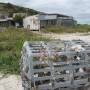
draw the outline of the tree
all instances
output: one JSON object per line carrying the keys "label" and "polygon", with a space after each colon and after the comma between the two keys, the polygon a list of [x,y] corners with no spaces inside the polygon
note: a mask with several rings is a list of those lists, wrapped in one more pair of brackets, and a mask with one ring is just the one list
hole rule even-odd
{"label": "tree", "polygon": [[21,27],[23,24],[23,18],[25,18],[19,15],[16,15],[13,19],[15,23],[18,23]]}

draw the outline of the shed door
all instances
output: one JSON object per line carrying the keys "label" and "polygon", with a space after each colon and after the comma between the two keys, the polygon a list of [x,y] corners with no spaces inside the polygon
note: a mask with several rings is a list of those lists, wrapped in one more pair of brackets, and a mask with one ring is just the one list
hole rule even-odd
{"label": "shed door", "polygon": [[27,29],[30,29],[30,25],[27,25]]}

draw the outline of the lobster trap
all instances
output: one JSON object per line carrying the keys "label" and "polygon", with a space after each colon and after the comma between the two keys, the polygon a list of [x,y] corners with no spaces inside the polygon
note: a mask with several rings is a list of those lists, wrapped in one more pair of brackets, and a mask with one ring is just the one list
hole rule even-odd
{"label": "lobster trap", "polygon": [[79,90],[77,89],[83,86],[89,85],[90,69],[90,45],[87,43],[81,40],[64,41],[58,40],[53,41],[53,40],[51,41],[38,41],[28,42],[26,41],[23,46],[21,56],[20,64],[20,68],[22,80],[22,84],[24,88],[24,90]]}

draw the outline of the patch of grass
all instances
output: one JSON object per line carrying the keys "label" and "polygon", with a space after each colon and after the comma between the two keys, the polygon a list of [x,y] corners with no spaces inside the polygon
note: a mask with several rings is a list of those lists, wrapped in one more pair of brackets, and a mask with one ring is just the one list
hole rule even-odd
{"label": "patch of grass", "polygon": [[47,40],[47,38],[45,38],[36,34],[35,34],[30,31],[24,30],[22,29],[8,28],[4,30],[1,30],[0,33],[0,72],[14,74],[19,74],[19,62],[21,53],[21,49],[24,42],[24,41],[28,40],[27,41],[44,40]]}
{"label": "patch of grass", "polygon": [[83,33],[90,32],[90,25],[76,25],[78,26],[70,27],[58,26],[54,26],[48,27],[44,29],[41,30],[46,33],[50,32],[55,33],[77,33],[75,32]]}

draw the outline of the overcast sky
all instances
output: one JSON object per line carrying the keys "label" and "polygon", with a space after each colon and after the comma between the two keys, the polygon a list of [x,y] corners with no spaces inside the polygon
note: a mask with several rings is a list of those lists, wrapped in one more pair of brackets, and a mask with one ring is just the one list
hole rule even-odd
{"label": "overcast sky", "polygon": [[37,10],[44,12],[54,13],[58,13],[65,14],[72,16],[76,19],[81,23],[86,23],[90,24],[90,0],[0,0],[0,2],[6,2],[4,3],[8,2],[18,5],[19,5],[31,8]]}

